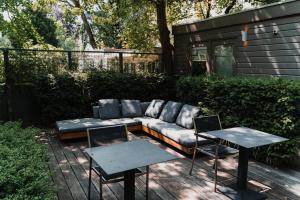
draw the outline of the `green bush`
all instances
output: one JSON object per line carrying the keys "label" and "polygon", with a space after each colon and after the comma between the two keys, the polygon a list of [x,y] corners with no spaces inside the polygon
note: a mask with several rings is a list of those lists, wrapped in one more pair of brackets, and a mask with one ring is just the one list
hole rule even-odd
{"label": "green bush", "polygon": [[300,109],[299,105],[300,99],[300,82],[296,81],[277,79],[237,78],[226,78],[226,79],[215,77],[182,77],[177,83],[177,94],[178,100],[190,103],[198,103],[209,112],[219,114],[224,127],[244,126],[260,130],[281,136],[289,138],[290,141],[261,148],[253,154],[258,158],[276,164],[282,164],[291,160],[297,154],[297,143],[295,139],[300,136]]}
{"label": "green bush", "polygon": [[36,77],[35,84],[35,95],[39,103],[41,115],[41,120],[42,124],[47,125],[51,124],[59,120],[77,118],[83,117],[88,115],[87,113],[91,108],[88,106],[89,102],[89,98],[88,94],[86,90],[86,82],[84,78],[66,73],[61,74],[53,75],[41,75]]}
{"label": "green bush", "polygon": [[38,100],[41,112],[41,119],[43,124],[46,125],[52,124],[58,120],[86,117],[91,117],[91,103],[103,98],[132,99],[139,99],[143,101],[149,101],[155,98],[170,99],[175,98],[175,79],[160,75],[123,74],[115,72],[99,71],[94,72],[75,74],[67,73],[52,75],[47,75],[37,76],[34,84],[36,88],[36,97]]}
{"label": "green bush", "polygon": [[49,182],[49,177],[50,175],[46,157],[46,152],[44,146],[37,142],[37,136],[40,130],[33,128],[22,129],[20,123],[14,122],[8,122],[0,125],[0,195],[0,199],[54,199],[54,193],[53,186]]}
{"label": "green bush", "polygon": [[167,99],[171,99],[175,97],[175,79],[159,74],[124,74],[113,72],[98,72],[96,73],[90,73],[87,80],[88,89],[90,93],[91,101],[96,101],[101,98],[106,98],[129,99],[138,99],[142,101],[149,101],[155,98]]}

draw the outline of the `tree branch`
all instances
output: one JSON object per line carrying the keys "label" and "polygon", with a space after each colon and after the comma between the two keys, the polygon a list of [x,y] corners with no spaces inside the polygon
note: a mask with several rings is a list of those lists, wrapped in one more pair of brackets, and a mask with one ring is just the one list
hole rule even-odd
{"label": "tree branch", "polygon": [[211,0],[207,0],[207,9],[206,13],[205,18],[209,18],[210,17],[211,5],[212,7],[211,3]]}
{"label": "tree branch", "polygon": [[232,0],[231,2],[225,10],[225,12],[223,13],[228,14],[231,10],[235,5],[236,5],[237,1],[238,0]]}

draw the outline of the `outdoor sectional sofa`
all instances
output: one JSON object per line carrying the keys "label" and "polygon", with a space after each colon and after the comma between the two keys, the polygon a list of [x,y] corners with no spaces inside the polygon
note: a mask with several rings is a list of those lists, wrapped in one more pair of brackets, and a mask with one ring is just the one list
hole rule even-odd
{"label": "outdoor sectional sofa", "polygon": [[[93,106],[93,118],[88,118],[69,120],[65,120],[56,122],[56,126],[61,139],[66,139],[86,137],[86,129],[95,127],[119,124],[126,124],[129,131],[136,131],[138,130],[143,131],[159,139],[188,154],[192,154],[196,139],[193,127],[193,118],[202,114],[200,109],[197,107],[177,102],[160,100],[153,100],[150,102],[141,102],[138,100],[122,100],[120,101],[116,99],[100,99],[97,106]],[[203,145],[209,143],[209,141],[205,139],[198,139],[198,144]]]}

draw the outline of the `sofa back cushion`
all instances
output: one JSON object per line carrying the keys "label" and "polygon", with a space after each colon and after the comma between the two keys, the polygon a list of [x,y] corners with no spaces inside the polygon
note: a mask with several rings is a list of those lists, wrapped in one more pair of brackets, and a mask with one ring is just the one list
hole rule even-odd
{"label": "sofa back cushion", "polygon": [[121,100],[122,114],[123,117],[139,117],[143,115],[142,112],[141,104],[139,100]]}
{"label": "sofa back cushion", "polygon": [[92,106],[93,116],[93,118],[100,118],[99,113],[99,106]]}
{"label": "sofa back cushion", "polygon": [[158,118],[163,108],[163,106],[165,102],[166,101],[162,100],[161,100],[156,99],[152,100],[145,113],[145,117],[146,116],[154,118]]}
{"label": "sofa back cushion", "polygon": [[99,103],[99,115],[100,119],[107,119],[120,118],[121,116],[120,110],[119,101],[118,99],[100,99],[98,103]]}
{"label": "sofa back cushion", "polygon": [[201,109],[197,107],[189,105],[184,105],[181,110],[176,120],[176,124],[183,127],[188,129],[192,129],[193,127],[193,118],[199,116],[201,113]]}
{"label": "sofa back cushion", "polygon": [[175,122],[175,121],[180,110],[182,106],[182,103],[170,101],[168,101],[166,105],[164,107],[159,117],[160,120],[171,123]]}
{"label": "sofa back cushion", "polygon": [[141,102],[140,105],[141,103],[142,114],[144,115],[151,102]]}

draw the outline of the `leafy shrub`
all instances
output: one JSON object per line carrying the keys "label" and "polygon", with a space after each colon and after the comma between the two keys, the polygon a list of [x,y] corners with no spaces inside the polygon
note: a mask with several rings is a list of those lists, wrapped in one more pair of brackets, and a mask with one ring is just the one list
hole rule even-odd
{"label": "leafy shrub", "polygon": [[299,105],[300,99],[300,82],[296,81],[277,79],[237,78],[228,78],[224,79],[216,77],[182,77],[177,84],[177,96],[179,100],[190,103],[198,103],[208,111],[214,113],[219,113],[224,127],[244,126],[260,130],[291,139],[287,142],[271,145],[267,147],[261,148],[254,154],[259,158],[274,163],[281,164],[290,160],[297,152],[297,143],[295,138],[300,136],[300,109]]}
{"label": "leafy shrub", "polygon": [[0,199],[54,199],[54,192],[53,187],[49,182],[49,175],[50,177],[46,156],[46,152],[44,146],[38,143],[36,137],[40,130],[33,128],[22,129],[20,123],[14,122],[8,122],[0,125],[0,195]]}
{"label": "leafy shrub", "polygon": [[89,102],[89,98],[86,89],[85,83],[86,83],[85,79],[79,76],[72,75],[68,73],[61,73],[63,74],[51,75],[43,75],[36,77],[35,84],[36,90],[35,88],[36,97],[39,103],[41,114],[41,119],[42,123],[47,125],[59,120],[77,118],[84,117],[90,109],[88,106]]}
{"label": "leafy shrub", "polygon": [[160,74],[124,74],[113,72],[98,72],[94,73],[90,73],[88,77],[87,83],[88,87],[90,93],[91,101],[95,101],[101,98],[134,99],[138,99],[142,101],[149,101],[155,98],[170,99],[175,98],[175,81],[172,77],[168,77]]}
{"label": "leafy shrub", "polygon": [[148,101],[155,98],[171,99],[175,97],[175,83],[174,79],[161,75],[122,74],[117,72],[95,71],[95,72],[76,74],[67,73],[52,75],[44,75],[36,77],[35,83],[36,97],[38,100],[41,112],[41,118],[44,125],[48,125],[53,123],[58,120],[86,117],[91,116],[91,103],[103,98],[132,99],[139,99],[143,101]]}

